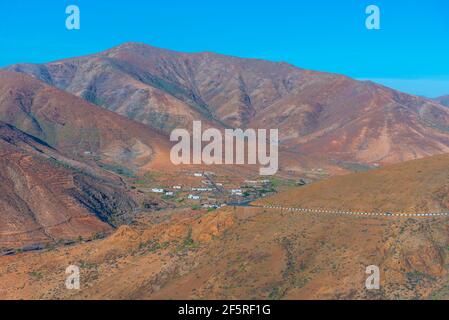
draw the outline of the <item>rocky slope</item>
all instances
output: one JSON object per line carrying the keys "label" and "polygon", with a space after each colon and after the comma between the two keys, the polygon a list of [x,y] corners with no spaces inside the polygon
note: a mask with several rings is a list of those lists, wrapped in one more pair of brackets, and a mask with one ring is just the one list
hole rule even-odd
{"label": "rocky slope", "polygon": [[4,71],[0,71],[0,120],[10,124],[38,138],[67,155],[79,159],[90,159],[113,166],[122,166],[131,171],[136,171],[145,166],[149,167],[152,162],[157,162],[159,158],[168,159],[168,145],[165,137],[145,126],[114,113],[89,103],[73,95],[57,89],[26,75]]}
{"label": "rocky slope", "polygon": [[121,221],[135,209],[137,205],[126,193],[125,186],[120,178],[66,157],[43,141],[27,134],[10,125],[0,122],[0,248],[10,248],[21,247],[25,245],[40,244],[66,239],[75,239],[79,237],[92,237],[95,233],[110,232],[112,223]]}
{"label": "rocky slope", "polygon": [[[447,217],[367,217],[326,214],[300,213],[250,207],[226,207],[213,212],[182,210],[160,212],[151,217],[144,215],[138,217],[133,227],[123,226],[107,239],[70,247],[60,247],[43,252],[0,257],[0,298],[79,299],[449,299],[449,271],[449,222]],[[261,202],[315,208],[332,208],[374,211],[381,210],[419,211],[449,209],[448,169],[449,157],[445,155],[405,163],[374,171],[340,177],[284,192]],[[81,291],[65,290],[65,268],[72,264],[81,266]],[[365,289],[366,267],[374,264],[380,268],[381,289],[370,291]]]}
{"label": "rocky slope", "polygon": [[[168,221],[139,228],[122,227],[108,239],[71,247],[62,247],[44,252],[0,257],[0,298],[65,299],[418,299],[448,299],[448,223],[446,218],[393,220],[386,218],[373,218],[363,219],[322,215],[305,215],[281,213],[277,211],[252,208],[226,208],[215,212],[176,212]],[[81,291],[72,291],[65,289],[65,269],[72,264],[79,265],[81,272]],[[370,265],[378,265],[381,271],[381,290],[367,291],[365,287],[365,268]]]}
{"label": "rocky slope", "polygon": [[289,206],[315,209],[322,208],[350,211],[365,211],[405,213],[449,212],[449,155],[445,154],[393,165],[380,169],[337,177],[315,183],[303,188],[292,189],[287,193],[281,194],[261,200],[260,203],[275,203]]}

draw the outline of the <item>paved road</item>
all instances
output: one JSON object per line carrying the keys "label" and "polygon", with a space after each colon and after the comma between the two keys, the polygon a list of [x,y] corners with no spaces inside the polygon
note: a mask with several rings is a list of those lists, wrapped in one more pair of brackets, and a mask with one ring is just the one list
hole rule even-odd
{"label": "paved road", "polygon": [[398,213],[376,212],[363,212],[341,211],[333,210],[313,209],[299,208],[278,206],[272,205],[267,205],[263,206],[256,206],[260,208],[271,209],[293,212],[308,213],[335,214],[339,215],[358,216],[362,217],[375,216],[379,216],[393,218],[399,218],[422,217],[436,217],[449,216],[449,212],[427,213]]}

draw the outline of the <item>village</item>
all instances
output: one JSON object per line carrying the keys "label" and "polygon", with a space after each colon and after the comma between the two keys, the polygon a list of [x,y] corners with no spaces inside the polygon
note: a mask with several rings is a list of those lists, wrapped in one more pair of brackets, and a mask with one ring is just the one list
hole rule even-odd
{"label": "village", "polygon": [[267,179],[241,180],[235,179],[235,177],[219,176],[214,172],[208,171],[183,171],[184,178],[182,184],[174,182],[182,179],[157,180],[157,176],[150,181],[137,182],[134,187],[138,192],[158,198],[166,202],[171,203],[178,207],[181,206],[187,206],[196,209],[204,209],[213,210],[228,205],[243,205],[260,198],[276,192],[271,180]]}

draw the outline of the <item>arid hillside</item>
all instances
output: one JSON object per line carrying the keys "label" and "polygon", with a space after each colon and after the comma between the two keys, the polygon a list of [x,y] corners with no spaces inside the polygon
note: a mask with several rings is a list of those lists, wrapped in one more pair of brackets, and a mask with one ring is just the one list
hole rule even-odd
{"label": "arid hillside", "polygon": [[116,165],[125,167],[130,171],[137,171],[142,167],[151,167],[151,163],[167,162],[169,150],[167,139],[149,128],[141,124],[89,103],[84,100],[48,85],[29,76],[17,73],[0,71],[0,120],[13,125],[19,129],[38,138],[67,155],[78,159],[95,161],[112,166]]}
{"label": "arid hillside", "polygon": [[406,94],[369,82],[356,81],[344,76],[301,69],[286,63],[278,63],[255,59],[244,59],[205,52],[201,53],[181,53],[136,43],[127,43],[98,54],[39,65],[25,64],[10,66],[9,70],[26,73],[87,100],[167,133],[175,127],[190,127],[192,120],[209,120],[210,124],[220,128],[224,125],[236,127],[279,128],[282,148],[312,158],[320,157],[331,163],[349,162],[365,164],[394,163],[449,152],[449,110],[436,101]]}
{"label": "arid hillside", "polygon": [[[431,217],[397,216],[390,213],[449,212],[449,110],[444,99],[432,100],[406,94],[369,82],[358,81],[339,75],[305,70],[285,63],[233,57],[210,53],[181,53],[136,43],[127,43],[101,53],[42,64],[19,64],[0,72],[0,283],[0,299],[408,299],[449,299],[449,221],[447,216]],[[280,174],[261,180],[257,165],[204,166],[200,165],[175,166],[169,161],[170,146],[168,135],[173,128],[191,128],[192,120],[203,120],[203,128],[213,126],[221,130],[227,127],[280,129]],[[279,210],[267,206],[348,211],[383,212],[384,216],[362,216]],[[365,267],[378,265],[381,272],[381,290],[369,291],[365,289]],[[81,291],[65,288],[66,268],[74,264],[81,269]],[[365,172],[339,176],[349,170]]]}
{"label": "arid hillside", "polygon": [[288,192],[264,199],[259,202],[265,204],[273,203],[288,206],[315,209],[321,208],[346,210],[351,211],[367,211],[383,212],[388,211],[396,213],[417,213],[449,211],[449,155],[440,155],[389,166],[384,168],[365,172],[337,177],[315,183],[305,187],[293,189]]}
{"label": "arid hillside", "polygon": [[46,143],[0,121],[0,248],[5,249],[22,247],[28,244],[32,245],[43,244],[60,240],[73,240],[79,237],[91,237],[97,233],[108,232],[112,230],[111,223],[122,221],[133,212],[137,205],[126,193],[124,184],[120,178],[84,164],[65,157]]}
{"label": "arid hillside", "polygon": [[[138,121],[167,134],[176,127],[191,128],[193,120],[202,120],[206,125],[213,116],[204,102],[198,100],[194,93],[176,84],[157,77],[140,66],[138,61],[128,61],[114,58],[107,53],[102,54],[65,60],[43,65],[20,65],[7,68],[10,70],[29,74],[51,85],[76,95],[94,104],[104,107],[117,113]],[[223,127],[220,123],[212,120],[215,127]]]}
{"label": "arid hillside", "polygon": [[[0,298],[68,299],[317,299],[447,299],[449,280],[449,222],[447,217],[399,217],[393,216],[371,217],[292,212],[256,207],[226,207],[210,212],[185,209],[138,215],[133,226],[123,226],[107,239],[66,247],[62,246],[40,252],[0,257]],[[447,175],[448,156],[437,156],[432,158],[413,161],[370,172],[340,177],[284,192],[261,202],[286,206],[379,210],[442,210],[448,208]],[[72,264],[80,266],[82,286],[80,292],[65,289],[65,268]],[[365,289],[366,267],[372,265],[379,266],[381,274],[381,289],[370,291]]]}
{"label": "arid hillside", "polygon": [[[418,219],[358,218],[327,215],[283,213],[278,211],[255,208],[228,208],[213,212],[174,212],[168,220],[131,227],[122,227],[107,239],[66,247],[58,247],[47,251],[0,257],[0,298],[59,299],[417,299],[448,299],[448,223],[447,218]],[[381,290],[367,291],[365,287],[365,267],[376,264],[381,269]],[[65,286],[66,269],[70,264],[79,266],[81,273],[81,290],[67,290]]]}

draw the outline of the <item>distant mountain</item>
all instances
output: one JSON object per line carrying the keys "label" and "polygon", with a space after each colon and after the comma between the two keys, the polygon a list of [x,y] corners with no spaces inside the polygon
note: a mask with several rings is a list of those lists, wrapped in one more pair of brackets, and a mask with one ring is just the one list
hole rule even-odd
{"label": "distant mountain", "polygon": [[167,157],[168,151],[167,139],[157,132],[148,127],[119,115],[89,103],[84,100],[23,74],[4,71],[0,71],[0,120],[13,125],[19,129],[44,141],[68,156],[78,159],[90,160],[110,166],[124,167],[129,171],[135,171],[144,166],[148,166],[159,157]]}
{"label": "distant mountain", "polygon": [[449,108],[449,95],[445,95],[435,99],[437,101],[441,104],[445,106],[448,106]]}
{"label": "distant mountain", "polygon": [[10,66],[9,70],[26,73],[96,104],[148,125],[167,134],[175,127],[190,127],[192,120],[210,121],[210,125],[238,127],[279,128],[282,148],[303,156],[318,157],[336,162],[352,162],[368,164],[381,163],[393,163],[442,153],[449,152],[449,110],[437,102],[406,94],[369,82],[360,82],[340,75],[304,70],[288,64],[252,59],[244,59],[211,53],[180,53],[136,43],[128,43],[94,55],[64,60],[41,65],[25,64]]}
{"label": "distant mountain", "polygon": [[63,239],[75,239],[79,236],[90,237],[99,232],[107,232],[111,230],[111,222],[123,220],[137,205],[125,192],[125,185],[118,177],[65,157],[42,140],[27,134],[10,125],[0,122],[0,248],[11,248],[30,244],[43,243]]}

